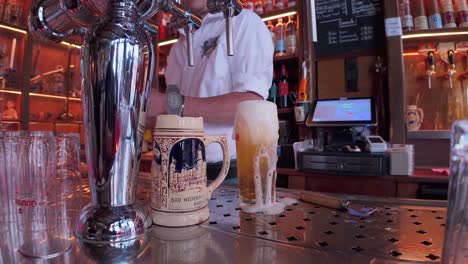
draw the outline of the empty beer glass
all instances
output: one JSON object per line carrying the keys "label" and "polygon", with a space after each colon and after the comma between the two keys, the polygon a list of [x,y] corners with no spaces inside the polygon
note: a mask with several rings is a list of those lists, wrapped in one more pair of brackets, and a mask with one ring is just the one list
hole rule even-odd
{"label": "empty beer glass", "polygon": [[442,263],[459,264],[468,263],[468,120],[463,121],[458,121],[453,124],[452,129],[451,147],[450,174],[446,228]]}
{"label": "empty beer glass", "polygon": [[71,239],[73,235],[73,229],[82,207],[82,192],[80,166],[80,136],[76,133],[57,133],[55,138],[56,148],[56,178],[59,214],[59,224],[63,225],[63,231],[61,235],[64,238]]}
{"label": "empty beer glass", "polygon": [[1,188],[0,197],[0,204],[3,206],[0,206],[0,235],[5,233],[8,231],[9,217],[9,205],[8,201],[7,182],[6,167],[5,156],[5,152],[3,139],[4,135],[3,131],[0,131],[0,184]]}
{"label": "empty beer glass", "polygon": [[63,231],[59,220],[60,208],[58,207],[56,173],[56,154],[55,139],[52,132],[29,132],[27,136],[22,136],[19,140],[19,159],[13,162],[19,163],[17,176],[12,178],[13,184],[12,195],[15,201],[15,211],[17,215],[17,226],[22,242],[18,249],[25,256],[41,258],[48,258],[57,256],[63,253],[70,248],[70,241],[61,237]]}
{"label": "empty beer glass", "polygon": [[236,141],[238,182],[241,204],[245,212],[263,212],[269,214],[279,213],[285,208],[275,202],[276,195],[275,191],[277,174],[276,169],[276,164],[278,159],[277,152],[277,144],[279,136],[278,132],[279,128],[276,105],[270,102],[261,100],[254,100],[238,103],[233,136]]}

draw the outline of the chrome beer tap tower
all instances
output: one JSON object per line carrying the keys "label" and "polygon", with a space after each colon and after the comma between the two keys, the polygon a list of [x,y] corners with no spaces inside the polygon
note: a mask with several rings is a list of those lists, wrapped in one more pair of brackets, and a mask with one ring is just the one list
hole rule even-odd
{"label": "chrome beer tap tower", "polygon": [[201,26],[202,19],[198,16],[194,14],[189,10],[183,8],[179,1],[179,0],[174,1],[170,0],[161,0],[159,6],[161,10],[165,12],[170,13],[176,17],[175,21],[177,22],[177,26],[183,27],[186,34],[186,41],[188,61],[188,66],[194,66],[193,45],[193,32]]}
{"label": "chrome beer tap tower", "polygon": [[[185,27],[187,35],[187,49],[189,65],[193,65],[192,33],[201,26],[201,18],[193,14],[179,3],[171,0],[98,0],[93,1],[75,0],[38,0],[33,3],[29,19],[29,29],[33,35],[42,39],[59,42],[78,32],[85,32],[85,38],[81,53],[81,71],[86,152],[89,183],[92,197],[91,202],[81,211],[79,220],[75,228],[75,234],[79,241],[96,245],[120,243],[116,248],[123,248],[122,243],[126,244],[143,236],[152,223],[148,208],[135,202],[135,200],[144,129],[147,99],[153,75],[153,68],[158,64],[155,60],[155,50],[148,33],[155,33],[155,27],[147,20],[161,10],[172,13],[178,19],[179,25]],[[224,12],[227,18],[240,13],[241,2],[229,3],[209,12]],[[226,35],[230,38],[228,49],[232,49],[232,23]],[[209,2],[222,3],[219,0]],[[210,6],[220,7],[211,3]]]}
{"label": "chrome beer tap tower", "polygon": [[222,12],[224,15],[226,23],[226,30],[227,52],[227,56],[234,56],[234,44],[233,27],[233,23],[232,21],[233,17],[238,15],[242,11],[243,7],[243,2],[240,0],[208,0],[207,5],[209,12],[214,14],[215,13]]}

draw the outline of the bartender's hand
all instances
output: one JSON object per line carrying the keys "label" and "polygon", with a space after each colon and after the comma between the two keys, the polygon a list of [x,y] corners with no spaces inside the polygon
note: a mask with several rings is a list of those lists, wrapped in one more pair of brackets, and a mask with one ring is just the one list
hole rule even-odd
{"label": "bartender's hand", "polygon": [[156,122],[156,118],[158,115],[165,114],[167,111],[166,100],[166,96],[165,94],[158,91],[157,89],[151,88],[149,92],[149,100],[147,106],[146,123],[146,127],[150,129],[153,129]]}

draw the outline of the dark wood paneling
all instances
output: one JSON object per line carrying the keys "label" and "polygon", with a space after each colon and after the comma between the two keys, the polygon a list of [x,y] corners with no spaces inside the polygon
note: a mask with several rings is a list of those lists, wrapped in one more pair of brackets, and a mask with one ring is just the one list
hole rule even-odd
{"label": "dark wood paneling", "polygon": [[[402,53],[403,55],[403,48],[402,41],[400,36],[387,37],[387,55],[389,95],[390,115],[390,141],[393,143],[400,144],[405,143],[406,136],[405,119],[404,121],[406,101],[404,90],[404,70]],[[385,16],[387,18],[399,17],[398,10],[398,2],[395,0],[384,0]]]}
{"label": "dark wood paneling", "polygon": [[416,198],[418,194],[419,185],[416,183],[403,183],[399,182],[398,184],[397,182],[397,197],[400,198]]}
{"label": "dark wood paneling", "polygon": [[397,188],[396,186],[396,182],[375,180],[370,177],[366,179],[357,179],[353,177],[333,176],[326,177],[319,178],[311,177],[307,177],[306,182],[305,189],[310,191],[327,192],[341,193],[348,194],[367,195],[389,197],[395,197]]}
{"label": "dark wood paneling", "polygon": [[370,69],[373,65],[375,60],[374,56],[357,57],[358,71],[358,92],[345,92],[345,74],[344,59],[340,59],[322,60],[318,61],[318,98],[321,99],[345,97],[363,97],[372,96],[372,78]]}
{"label": "dark wood paneling", "polygon": [[408,139],[406,143],[415,145],[415,166],[428,167],[449,167],[450,151],[450,139]]}

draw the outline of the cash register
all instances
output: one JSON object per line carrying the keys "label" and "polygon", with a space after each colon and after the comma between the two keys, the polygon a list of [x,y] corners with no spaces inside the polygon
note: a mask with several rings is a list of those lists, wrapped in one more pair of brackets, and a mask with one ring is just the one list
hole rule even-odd
{"label": "cash register", "polygon": [[319,100],[315,100],[306,121],[307,126],[316,128],[318,136],[324,143],[323,151],[318,151],[311,149],[307,149],[301,152],[297,153],[297,162],[299,170],[308,171],[320,171],[351,175],[385,175],[387,168],[386,142],[377,135],[371,135],[372,128],[377,125],[375,106],[374,98],[369,97],[364,97],[360,98],[342,98]]}

